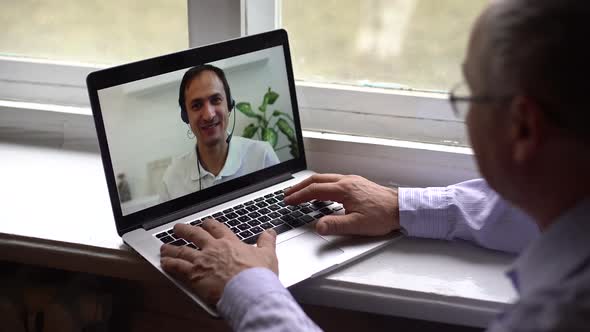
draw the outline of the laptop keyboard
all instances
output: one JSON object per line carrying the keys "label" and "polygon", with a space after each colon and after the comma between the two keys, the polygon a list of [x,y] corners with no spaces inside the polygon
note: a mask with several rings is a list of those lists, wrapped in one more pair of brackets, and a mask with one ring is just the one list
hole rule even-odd
{"label": "laptop keyboard", "polygon": [[[343,209],[342,205],[331,201],[313,201],[294,206],[288,206],[283,201],[284,195],[283,190],[279,190],[213,214],[187,223],[194,226],[200,226],[205,219],[213,218],[224,224],[234,232],[240,240],[248,244],[255,244],[260,234],[266,229],[273,228],[279,234],[295,228],[301,227],[322,217]],[[194,244],[176,236],[172,229],[154,234],[161,242],[178,246],[187,246],[197,249]]]}

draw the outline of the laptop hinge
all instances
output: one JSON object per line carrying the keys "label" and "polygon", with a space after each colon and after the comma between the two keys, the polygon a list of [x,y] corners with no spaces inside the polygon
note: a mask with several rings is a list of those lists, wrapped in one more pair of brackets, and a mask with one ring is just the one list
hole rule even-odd
{"label": "laptop hinge", "polygon": [[145,230],[149,230],[164,224],[201,211],[226,202],[260,190],[293,178],[291,173],[285,174],[270,178],[261,182],[233,192],[207,200],[196,205],[187,208],[147,222],[141,225]]}

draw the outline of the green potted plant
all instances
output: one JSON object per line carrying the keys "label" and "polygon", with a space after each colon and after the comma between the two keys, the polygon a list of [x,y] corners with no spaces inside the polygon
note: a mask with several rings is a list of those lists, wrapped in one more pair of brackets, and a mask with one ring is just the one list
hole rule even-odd
{"label": "green potted plant", "polygon": [[[241,102],[237,103],[236,108],[247,117],[255,119],[256,123],[250,123],[244,130],[242,136],[246,138],[251,138],[257,135],[259,140],[268,141],[275,151],[279,151],[288,147],[292,156],[298,158],[299,154],[294,127],[294,121],[291,115],[276,109],[271,112],[267,112],[268,106],[274,104],[279,97],[279,94],[275,92],[269,87],[263,98],[262,103],[258,108],[258,112],[254,111],[249,102]],[[283,134],[290,143],[280,147],[277,147],[279,137],[279,133]]]}

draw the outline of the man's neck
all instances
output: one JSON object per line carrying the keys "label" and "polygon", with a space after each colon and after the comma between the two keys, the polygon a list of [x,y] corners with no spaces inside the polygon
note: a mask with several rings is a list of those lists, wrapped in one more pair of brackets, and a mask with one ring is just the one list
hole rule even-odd
{"label": "man's neck", "polygon": [[197,144],[198,148],[198,158],[202,166],[209,172],[216,176],[219,174],[225,163],[229,149],[229,145],[224,139],[221,144],[219,144],[212,146],[204,146],[204,144]]}

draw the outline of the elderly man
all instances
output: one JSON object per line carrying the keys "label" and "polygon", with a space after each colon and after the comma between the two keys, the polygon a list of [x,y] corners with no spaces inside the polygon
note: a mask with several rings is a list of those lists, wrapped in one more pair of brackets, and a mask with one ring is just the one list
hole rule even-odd
{"label": "elderly man", "polygon": [[[590,75],[590,49],[585,41],[590,18],[590,2],[581,0],[507,0],[492,2],[477,21],[473,29],[463,70],[465,81],[464,89],[454,90],[450,99],[457,114],[465,114],[470,138],[480,171],[492,188],[531,216],[543,234],[523,251],[508,274],[521,298],[490,325],[489,331],[546,331],[585,330],[590,324],[590,222],[590,132],[585,128],[590,118],[583,84]],[[346,216],[326,216],[315,225],[319,233],[383,234],[402,227],[408,234],[444,238],[465,238],[490,247],[518,251],[518,244],[526,241],[535,230],[525,225],[527,218],[511,208],[479,179],[446,188],[431,189],[391,190],[354,176],[317,175],[290,189],[285,200],[290,205],[314,198],[340,200],[346,208]],[[277,266],[272,232],[262,234],[256,247],[243,245],[219,223],[207,222],[201,230],[178,224],[174,231],[203,247],[202,253],[166,246],[162,247],[162,266],[190,284],[197,293],[215,303],[235,330],[310,330],[319,329],[304,314],[276,278]],[[417,205],[407,204],[413,198],[426,197],[427,204]],[[372,197],[378,204],[367,201],[365,197]],[[429,218],[433,213],[441,218]]]}

